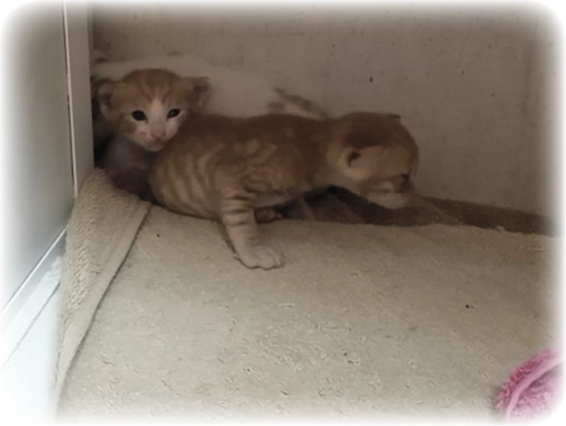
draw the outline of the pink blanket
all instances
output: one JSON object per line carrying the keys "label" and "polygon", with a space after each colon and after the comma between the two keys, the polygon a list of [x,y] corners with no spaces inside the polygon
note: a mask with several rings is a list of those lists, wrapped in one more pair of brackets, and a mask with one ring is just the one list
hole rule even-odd
{"label": "pink blanket", "polygon": [[503,385],[497,399],[496,407],[499,418],[506,426],[537,426],[547,422],[556,416],[564,404],[566,396],[566,354],[565,345],[561,344],[544,350],[536,356],[518,367]]}

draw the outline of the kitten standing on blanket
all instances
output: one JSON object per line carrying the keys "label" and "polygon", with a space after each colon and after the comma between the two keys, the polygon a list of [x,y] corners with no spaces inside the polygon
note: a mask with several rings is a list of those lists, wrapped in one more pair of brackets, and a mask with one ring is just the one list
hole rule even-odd
{"label": "kitten standing on blanket", "polygon": [[[157,150],[175,134],[178,127],[191,112],[204,112],[235,117],[248,117],[276,112],[282,112],[320,119],[326,118],[326,113],[314,103],[275,87],[264,79],[256,75],[214,66],[192,56],[167,56],[140,59],[126,62],[110,62],[99,55],[92,63],[92,81],[94,94],[93,111],[94,142],[96,152],[104,151],[102,163],[113,181],[121,188],[142,196],[147,195],[147,174],[153,151]],[[207,77],[183,78],[179,76],[206,75]],[[170,116],[175,109],[182,111],[176,116]],[[187,96],[184,106],[180,107],[183,96]],[[152,135],[158,138],[158,144],[153,144]],[[171,97],[178,102],[176,106],[170,103]]]}
{"label": "kitten standing on blanket", "polygon": [[347,189],[373,202],[391,208],[397,208],[407,204],[413,191],[412,177],[418,164],[418,149],[414,140],[395,114],[353,113],[337,118],[322,121],[289,115],[268,115],[245,119],[237,119],[218,116],[201,116],[184,124],[163,150],[157,154],[150,169],[149,182],[153,195],[162,205],[175,212],[219,220],[224,225],[230,242],[241,262],[247,267],[268,269],[282,265],[282,256],[273,248],[262,244],[254,214],[254,209],[273,206],[300,197],[307,192],[332,185]]}

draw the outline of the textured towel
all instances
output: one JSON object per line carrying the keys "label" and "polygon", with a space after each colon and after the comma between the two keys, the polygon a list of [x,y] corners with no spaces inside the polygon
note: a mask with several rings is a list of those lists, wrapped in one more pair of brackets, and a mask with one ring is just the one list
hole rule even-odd
{"label": "textured towel", "polygon": [[59,397],[67,371],[91,323],[94,314],[110,283],[126,256],[149,209],[150,204],[114,188],[102,170],[94,170],[82,187],[67,228],[66,251],[60,289],[60,309],[58,321],[57,360],[54,380],[55,400]]}
{"label": "textured towel", "polygon": [[[124,261],[125,249],[114,256],[88,255],[121,266],[94,317],[94,321],[67,376],[59,414],[93,419],[110,418],[227,418],[328,416],[335,420],[388,415],[493,418],[493,393],[500,385],[511,355],[525,357],[554,342],[553,312],[549,303],[557,297],[551,284],[554,238],[440,225],[407,228],[308,222],[288,220],[261,226],[263,234],[285,253],[285,267],[270,271],[248,270],[235,260],[214,223],[151,207]],[[112,189],[99,186],[92,202],[102,205],[112,221],[96,219],[101,230],[87,237],[95,243],[100,238],[112,240],[125,231],[122,216],[135,215],[136,207],[125,207],[123,198],[114,198]],[[85,314],[74,313],[74,318],[90,318],[101,293],[97,289],[93,302],[86,305]],[[92,212],[84,211],[83,226],[90,226]],[[99,275],[91,274],[89,284],[99,285]]]}
{"label": "textured towel", "polygon": [[563,344],[546,349],[537,355],[519,366],[507,380],[502,387],[497,402],[497,410],[500,418],[506,426],[523,426],[528,425],[537,426],[547,422],[556,416],[564,404],[564,398],[566,398],[566,350]]}

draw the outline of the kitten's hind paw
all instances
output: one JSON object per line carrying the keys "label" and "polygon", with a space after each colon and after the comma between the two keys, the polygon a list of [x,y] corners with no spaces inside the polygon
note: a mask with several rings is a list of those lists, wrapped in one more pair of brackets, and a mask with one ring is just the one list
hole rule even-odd
{"label": "kitten's hind paw", "polygon": [[282,219],[283,218],[282,214],[271,207],[264,208],[259,208],[254,212],[257,223],[268,223],[273,221]]}

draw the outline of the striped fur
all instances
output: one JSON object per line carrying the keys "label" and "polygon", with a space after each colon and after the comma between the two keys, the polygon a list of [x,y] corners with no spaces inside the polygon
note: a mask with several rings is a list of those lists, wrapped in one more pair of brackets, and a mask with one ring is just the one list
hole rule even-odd
{"label": "striped fur", "polygon": [[274,114],[246,119],[236,119],[218,116],[204,116],[187,121],[166,147],[156,155],[150,170],[149,181],[153,194],[160,204],[175,212],[219,220],[225,227],[228,237],[241,262],[247,267],[268,269],[282,265],[282,256],[272,248],[261,243],[254,209],[269,207],[302,197],[305,193],[332,185],[343,187],[374,202],[399,207],[409,201],[412,190],[412,177],[418,162],[418,150],[414,141],[397,116],[390,114],[355,113],[324,121],[295,116]]}
{"label": "striped fur", "polygon": [[[222,98],[225,94],[226,90],[211,90],[208,79],[203,77],[182,78],[171,72],[164,69],[143,69],[130,72],[116,82],[107,77],[98,76],[91,79],[95,156],[96,164],[105,168],[115,184],[122,189],[136,194],[144,198],[152,198],[147,189],[147,175],[142,171],[147,169],[152,156],[140,154],[140,148],[150,152],[155,152],[162,148],[177,131],[188,115],[192,113],[199,113],[209,108],[208,102],[211,94],[216,93],[216,101],[210,104],[210,109],[227,109],[236,100]],[[314,103],[280,89],[275,88],[264,95],[266,103],[260,112],[285,112],[317,119],[327,118],[326,113]],[[264,222],[279,218],[280,214],[268,208],[257,210],[257,219]],[[112,67],[112,63],[100,52],[96,52],[93,58],[94,63]],[[148,120],[138,121],[133,118],[132,113],[137,110],[143,112]],[[167,113],[174,108],[178,108],[182,111],[177,117],[167,118]],[[245,110],[237,109],[241,114],[246,115]],[[261,92],[253,96],[262,96]]]}

